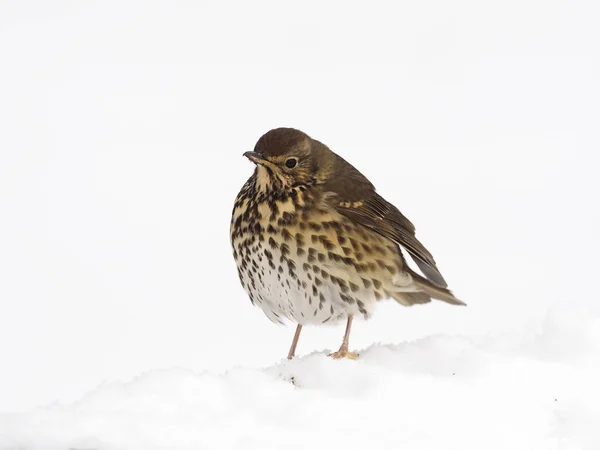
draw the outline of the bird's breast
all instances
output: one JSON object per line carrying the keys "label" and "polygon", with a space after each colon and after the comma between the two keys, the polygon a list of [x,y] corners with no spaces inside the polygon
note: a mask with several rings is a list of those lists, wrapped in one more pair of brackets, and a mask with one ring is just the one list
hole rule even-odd
{"label": "bird's breast", "polygon": [[299,189],[295,194],[282,198],[269,198],[247,195],[239,196],[233,211],[231,229],[231,240],[241,282],[254,304],[261,307],[272,320],[279,321],[282,315],[299,323],[324,322],[340,319],[350,315],[369,315],[375,301],[387,297],[385,290],[387,281],[398,270],[397,251],[377,235],[352,223],[335,212],[322,209]]}

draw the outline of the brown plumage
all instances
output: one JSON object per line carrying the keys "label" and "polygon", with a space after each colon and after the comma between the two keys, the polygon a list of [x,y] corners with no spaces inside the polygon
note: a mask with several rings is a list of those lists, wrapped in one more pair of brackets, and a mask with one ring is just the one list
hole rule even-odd
{"label": "brown plumage", "polygon": [[[335,357],[354,356],[347,351],[350,326],[354,315],[370,316],[377,300],[392,298],[406,306],[428,302],[433,298],[457,305],[464,304],[450,292],[431,254],[415,236],[415,227],[398,209],[380,196],[370,181],[350,164],[323,144],[298,130],[287,128],[270,130],[259,139],[253,152],[246,152],[246,156],[258,165],[256,170],[239,193],[235,203],[231,225],[231,239],[241,281],[251,299],[272,320],[279,322],[285,317],[297,322],[298,327],[289,357],[293,356],[302,325],[348,319],[344,342]],[[407,266],[399,247],[408,252],[422,273],[418,274]]]}

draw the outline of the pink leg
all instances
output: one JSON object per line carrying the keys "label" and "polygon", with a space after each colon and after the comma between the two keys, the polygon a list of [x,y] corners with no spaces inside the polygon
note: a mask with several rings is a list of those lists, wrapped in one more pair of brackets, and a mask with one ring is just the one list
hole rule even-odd
{"label": "pink leg", "polygon": [[349,316],[347,322],[346,329],[341,347],[337,352],[332,353],[327,355],[335,359],[340,359],[345,357],[352,359],[357,359],[358,355],[357,353],[348,351],[349,347],[349,339],[350,333],[353,317]]}
{"label": "pink leg", "polygon": [[299,338],[302,327],[302,325],[298,324],[295,333],[291,347],[289,351],[287,359],[291,360],[295,355],[295,352]]}

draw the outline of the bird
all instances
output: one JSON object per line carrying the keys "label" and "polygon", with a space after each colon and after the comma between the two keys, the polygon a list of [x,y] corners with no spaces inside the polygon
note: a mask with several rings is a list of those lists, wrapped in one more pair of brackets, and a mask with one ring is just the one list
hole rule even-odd
{"label": "bird", "polygon": [[[288,359],[294,358],[302,327],[306,325],[346,322],[344,337],[339,350],[328,355],[336,359],[345,358],[356,359],[358,354],[349,350],[350,332],[354,317],[371,318],[377,302],[392,299],[404,306],[427,303],[435,299],[454,305],[466,305],[454,295],[440,272],[432,255],[416,237],[414,225],[394,206],[377,193],[373,184],[353,166],[321,142],[294,128],[277,128],[269,131],[259,138],[253,150],[243,153],[255,166],[254,172],[241,189],[235,200],[230,225],[230,238],[240,281],[253,305],[259,307],[270,320],[276,323],[292,322],[297,324]],[[418,271],[409,267],[403,251],[412,258]]]}

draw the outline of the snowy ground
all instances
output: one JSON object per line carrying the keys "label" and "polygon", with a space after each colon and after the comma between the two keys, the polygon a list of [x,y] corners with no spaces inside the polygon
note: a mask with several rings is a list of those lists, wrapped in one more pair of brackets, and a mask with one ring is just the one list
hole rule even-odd
{"label": "snowy ground", "polygon": [[288,449],[374,448],[378,449],[469,450],[485,449],[596,450],[600,447],[600,391],[597,386],[600,375],[600,319],[591,319],[579,314],[554,311],[539,327],[517,335],[500,335],[474,338],[440,335],[398,345],[375,345],[361,351],[359,360],[335,361],[318,352],[263,369],[234,368],[223,374],[176,369],[149,371],[130,381],[103,384],[75,403],[51,405],[26,414],[0,416],[0,448],[7,449]]}

